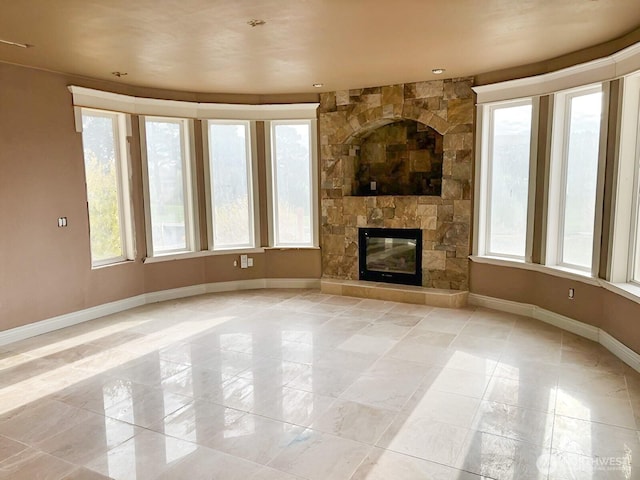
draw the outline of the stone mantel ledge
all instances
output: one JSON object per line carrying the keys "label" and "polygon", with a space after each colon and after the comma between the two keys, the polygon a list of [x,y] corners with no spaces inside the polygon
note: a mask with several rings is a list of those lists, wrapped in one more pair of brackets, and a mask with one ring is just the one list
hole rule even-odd
{"label": "stone mantel ledge", "polygon": [[321,278],[321,292],[327,294],[347,296],[369,299],[391,301],[444,308],[462,308],[467,305],[468,291],[441,289],[365,281]]}

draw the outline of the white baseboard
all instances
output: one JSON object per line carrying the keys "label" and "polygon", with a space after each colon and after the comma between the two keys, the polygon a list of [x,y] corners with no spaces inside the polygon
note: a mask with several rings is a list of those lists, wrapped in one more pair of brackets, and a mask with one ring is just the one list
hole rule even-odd
{"label": "white baseboard", "polygon": [[599,343],[621,360],[635,370],[640,372],[640,355],[623,344],[606,332],[600,329]]}
{"label": "white baseboard", "polygon": [[319,288],[320,280],[311,278],[289,279],[280,279],[262,278],[241,281],[221,282],[197,285],[148,293],[69,313],[0,332],[0,345],[4,345],[47,333],[108,315],[120,312],[143,305],[153,303],[209,293],[271,288],[298,288],[302,289],[313,288]]}
{"label": "white baseboard", "polygon": [[640,372],[640,354],[632,350],[605,331],[599,328],[533,305],[470,293],[468,299],[468,304],[526,316],[539,320],[601,344],[609,351],[636,371]]}
{"label": "white baseboard", "polygon": [[247,290],[262,289],[266,288],[266,279],[262,278],[258,279],[254,279],[238,281],[220,282],[206,284],[207,293],[213,293],[235,291]]}
{"label": "white baseboard", "polygon": [[537,319],[580,336],[587,338],[598,343],[600,329],[595,327],[551,311],[534,306],[534,311],[533,318]]}
{"label": "white baseboard", "polygon": [[470,293],[468,296],[468,303],[472,305],[484,307],[519,315],[533,317],[535,308],[537,308],[533,305],[527,304],[491,297]]}
{"label": "white baseboard", "polygon": [[199,295],[207,293],[206,286],[204,285],[193,285],[195,286],[190,286],[148,293],[144,295],[146,304],[159,302]]}
{"label": "white baseboard", "polygon": [[107,303],[105,304],[58,316],[30,324],[14,328],[0,332],[0,345],[4,345],[71,326],[101,317],[140,306],[146,303],[144,294],[125,299]]}
{"label": "white baseboard", "polygon": [[287,289],[294,289],[298,288],[303,289],[320,289],[320,279],[308,278],[310,279],[299,279],[277,278],[266,278],[266,288]]}

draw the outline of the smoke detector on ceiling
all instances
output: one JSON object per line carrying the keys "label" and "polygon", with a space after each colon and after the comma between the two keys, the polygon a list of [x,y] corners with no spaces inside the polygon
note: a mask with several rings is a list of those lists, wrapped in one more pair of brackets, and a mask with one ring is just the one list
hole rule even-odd
{"label": "smoke detector on ceiling", "polygon": [[445,72],[445,69],[443,68],[434,68],[433,70],[432,68],[432,73],[436,75],[439,75]]}

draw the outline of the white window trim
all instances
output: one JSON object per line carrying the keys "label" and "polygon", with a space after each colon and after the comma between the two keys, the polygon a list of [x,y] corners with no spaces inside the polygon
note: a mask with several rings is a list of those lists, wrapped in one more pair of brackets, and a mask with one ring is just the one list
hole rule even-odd
{"label": "white window trim", "polygon": [[[510,259],[518,261],[531,261],[533,246],[533,226],[535,203],[535,188],[537,165],[538,124],[539,110],[539,98],[523,98],[482,105],[479,106],[477,118],[478,128],[481,133],[477,138],[475,203],[478,207],[478,213],[475,217],[475,230],[477,234],[474,241],[474,252],[476,256],[484,256]],[[525,246],[525,253],[523,257],[493,252],[489,251],[489,228],[491,217],[489,202],[491,188],[490,181],[493,164],[491,154],[493,147],[493,113],[498,109],[521,106],[532,105],[532,113],[530,147],[526,239]]]}
{"label": "white window trim", "polygon": [[640,252],[638,246],[640,239],[636,239],[636,234],[640,220],[640,90],[640,71],[626,77],[622,81],[622,97],[620,118],[620,135],[617,147],[614,177],[614,203],[612,224],[613,232],[610,242],[611,254],[610,270],[607,277],[610,281],[617,285],[628,283],[638,285],[637,278],[634,282],[634,262],[640,261]]}
{"label": "white window trim", "polygon": [[[195,152],[193,130],[193,120],[188,119],[157,116],[139,116],[139,124],[143,178],[143,191],[145,206],[144,210],[147,247],[147,258],[181,254],[199,251],[199,230],[197,216],[195,161]],[[183,169],[185,173],[183,177],[183,185],[185,200],[185,222],[186,244],[185,249],[170,250],[154,253],[151,215],[146,133],[146,119],[181,123],[181,140]]]}
{"label": "white window trim", "polygon": [[147,264],[178,260],[225,255],[254,254],[264,253],[268,248],[258,247],[255,248],[249,248],[233,250],[218,250],[214,251],[208,250],[198,250],[200,251],[164,255],[153,257],[147,257],[143,259],[143,263]]}
{"label": "white window trim", "polygon": [[[256,122],[244,120],[228,120],[210,119],[202,121],[202,132],[204,156],[205,185],[207,201],[206,201],[208,244],[209,250],[219,252],[236,252],[240,250],[253,249],[260,244],[259,235],[260,231],[259,210],[257,149],[256,128]],[[226,245],[219,247],[215,245],[214,236],[213,187],[211,183],[211,158],[209,136],[210,124],[245,124],[247,134],[245,147],[249,158],[247,168],[248,176],[247,181],[250,211],[249,215],[251,244]]]}
{"label": "white window trim", "polygon": [[[305,120],[295,119],[265,121],[265,148],[267,169],[267,189],[269,232],[269,246],[276,248],[313,248],[319,246],[319,228],[318,196],[317,123],[317,119],[303,119]],[[277,193],[277,188],[274,176],[273,147],[273,142],[272,138],[275,126],[281,124],[308,124],[310,129],[310,154],[311,158],[310,173],[311,228],[311,243],[280,243],[276,235],[277,228],[276,223],[277,209],[275,200]]]}
{"label": "white window trim", "polygon": [[165,117],[171,117],[203,119],[264,120],[302,120],[315,118],[319,103],[277,104],[250,105],[242,104],[201,103],[197,102],[178,101],[138,97],[108,92],[77,86],[69,86],[68,90],[72,93],[74,105],[139,115]]}
{"label": "white window trim", "polygon": [[[83,111],[113,119],[113,134],[116,144],[116,169],[118,193],[118,205],[120,225],[120,239],[122,255],[97,261],[91,261],[92,269],[99,268],[133,260],[135,259],[135,234],[133,218],[132,188],[131,184],[132,180],[131,159],[128,139],[132,136],[130,115],[86,107],[74,107],[76,132],[83,133],[82,119]],[[91,227],[89,217],[89,229]]]}
{"label": "white window trim", "polygon": [[[311,121],[312,174],[313,244],[305,245],[273,245],[273,228],[269,228],[270,248],[281,249],[319,249],[319,218],[317,130],[317,109],[320,103],[274,104],[255,105],[204,103],[145,98],[108,92],[77,86],[69,86],[74,106],[96,108],[115,112],[139,115],[141,149],[143,157],[143,192],[145,204],[145,225],[147,233],[147,249],[149,255],[144,262],[151,262],[187,258],[199,253],[199,245],[195,247],[198,251],[165,253],[152,257],[152,246],[149,240],[151,233],[147,209],[148,201],[148,190],[146,166],[146,136],[144,130],[144,116],[165,118],[170,117],[197,120],[219,120],[264,121],[266,126],[274,120],[296,121],[300,120]],[[253,193],[256,245],[260,244],[260,233],[257,182],[257,166],[253,165],[254,189]],[[265,150],[267,161],[267,177],[271,179],[270,164],[270,130],[266,129]],[[273,205],[269,181],[267,186],[268,192],[267,196],[269,225],[273,226]],[[239,253],[241,249],[214,250],[207,254]],[[195,222],[194,240],[199,243],[198,223]],[[255,151],[256,135],[252,134],[252,147]],[[253,155],[252,161],[257,161],[257,155]],[[198,219],[195,211],[192,219]],[[76,126],[78,122],[78,115],[76,111]]]}
{"label": "white window trim", "polygon": [[[544,240],[545,266],[573,271],[582,271],[592,276],[597,276],[600,262],[600,246],[602,230],[602,209],[598,207],[602,205],[604,193],[604,177],[605,171],[608,104],[609,85],[608,84],[592,84],[573,89],[555,93],[553,104],[553,123],[551,138],[551,149],[549,167],[549,180],[546,193],[546,236]],[[568,113],[568,105],[572,98],[597,92],[602,91],[603,103],[601,113],[595,206],[595,211],[591,265],[587,268],[562,262],[562,249],[566,187],[566,175],[568,164],[568,136],[570,117]]]}
{"label": "white window trim", "polygon": [[590,84],[602,83],[631,74],[640,69],[640,42],[607,56],[595,60],[556,71],[540,75],[486,85],[471,87],[477,94],[477,103],[482,104],[518,98],[548,95],[558,92]]}

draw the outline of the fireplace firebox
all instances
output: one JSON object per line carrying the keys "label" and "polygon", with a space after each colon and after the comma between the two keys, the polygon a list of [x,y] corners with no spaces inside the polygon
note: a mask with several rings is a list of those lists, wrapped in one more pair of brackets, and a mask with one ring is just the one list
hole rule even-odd
{"label": "fireplace firebox", "polygon": [[377,281],[391,283],[420,286],[422,282],[422,231],[418,229],[369,228],[359,228],[359,279],[364,280]]}

